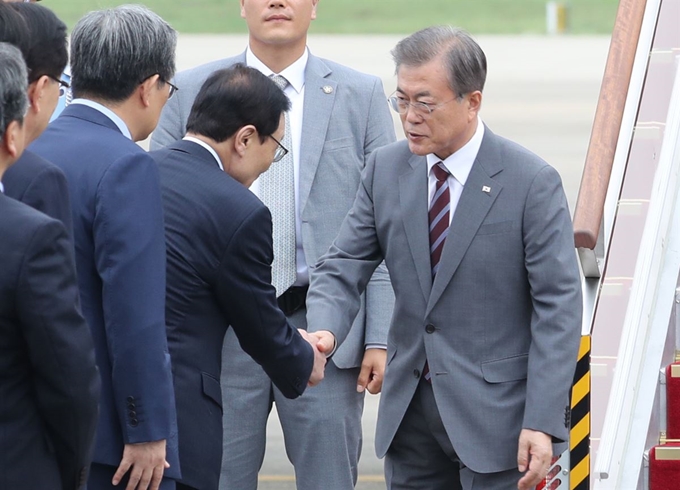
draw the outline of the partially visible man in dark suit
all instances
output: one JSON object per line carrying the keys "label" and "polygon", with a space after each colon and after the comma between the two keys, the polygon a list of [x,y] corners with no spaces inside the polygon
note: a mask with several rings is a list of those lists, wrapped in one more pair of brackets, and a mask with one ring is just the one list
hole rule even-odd
{"label": "partially visible man in dark suit", "polygon": [[150,153],[159,165],[166,228],[167,278],[166,319],[177,401],[182,481],[177,488],[217,490],[220,473],[222,446],[222,399],[220,383],[222,345],[227,328],[231,325],[243,350],[259,363],[280,391],[289,399],[301,395],[307,385],[315,385],[323,376],[325,358],[305,330],[295,331],[277,305],[275,288],[271,283],[271,264],[273,259],[271,214],[268,209],[247,187],[274,162],[279,161],[287,151],[280,142],[284,134],[284,112],[291,106],[288,98],[274,83],[257,70],[240,64],[213,73],[201,88],[188,117],[187,136],[165,149]]}
{"label": "partially visible man in dark suit", "polygon": [[[25,205],[7,197],[0,192],[0,253],[3,262],[0,271],[0,489],[79,489],[84,487],[95,433],[100,382],[95,363],[94,349],[90,332],[78,309],[78,295],[72,249],[63,225]],[[23,151],[25,131],[23,119],[27,106],[26,89],[27,72],[18,49],[6,43],[0,43],[0,177]]]}
{"label": "partially visible man in dark suit", "polygon": [[[51,10],[36,4],[25,3],[5,4],[0,2],[0,41],[13,44],[22,50],[28,70],[28,90],[29,108],[24,121],[27,143],[34,141],[45,129],[56,106],[62,83],[61,74],[68,61],[66,27]],[[2,177],[6,195],[22,202],[64,223],[70,238],[72,236],[72,221],[68,189],[65,176],[59,168],[43,158],[30,151],[25,151],[21,157]]]}
{"label": "partially visible man in dark suit", "polygon": [[[306,329],[306,294],[313,265],[329,248],[354,200],[369,153],[395,140],[394,128],[380,79],[315,55],[307,47],[308,28],[317,16],[318,0],[239,0],[241,14],[249,28],[248,45],[242,53],[182,72],[174,79],[180,90],[177,97],[167,104],[151,142],[152,150],[167,145],[184,136],[188,113],[204,80],[213,72],[240,62],[257,69],[280,84],[291,101],[285,143],[290,151],[283,160],[262,175],[250,188],[272,211],[274,258],[272,276],[280,306],[293,326]],[[293,401],[283,397],[260,367],[242,351],[232,331],[228,331],[224,345],[222,386],[225,400],[234,400],[224,410],[224,432],[233,437],[225,438],[221,490],[257,490],[259,471],[264,457],[267,421],[274,402],[281,425],[287,455],[294,467],[297,490],[348,490],[356,485],[362,442],[362,416],[365,392],[379,393],[386,360],[385,346],[394,297],[386,268],[380,266],[369,283],[350,335],[326,366],[324,382]]]}
{"label": "partially visible man in dark suit", "polygon": [[130,490],[172,488],[180,473],[177,451],[176,415],[170,362],[165,331],[165,246],[162,209],[157,168],[154,161],[134,142],[146,138],[156,125],[162,108],[171,94],[176,40],[176,32],[157,15],[142,6],[123,6],[114,9],[91,12],[78,22],[72,33],[71,48],[74,100],[31,147],[36,153],[49,158],[64,171],[67,178],[73,210],[76,259],[83,311],[93,333],[98,363],[103,384],[101,408],[93,465],[88,486],[89,490],[112,488],[120,482]]}

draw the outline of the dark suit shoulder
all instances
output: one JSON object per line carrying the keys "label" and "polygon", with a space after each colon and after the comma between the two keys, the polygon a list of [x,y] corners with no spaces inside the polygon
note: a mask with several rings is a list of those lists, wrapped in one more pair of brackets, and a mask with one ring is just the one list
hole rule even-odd
{"label": "dark suit shoulder", "polygon": [[21,200],[25,191],[35,180],[54,175],[65,180],[63,172],[55,165],[38,155],[26,149],[20,158],[5,173],[2,179],[6,195],[14,199]]}
{"label": "dark suit shoulder", "polygon": [[179,142],[166,148],[148,153],[158,165],[166,211],[178,206],[178,213],[181,208],[178,201],[194,202],[191,213],[196,220],[205,219],[223,224],[228,223],[230,230],[255,211],[268,212],[266,206],[252,192],[221,169],[206,151],[206,157],[180,151],[176,145],[181,145],[201,154],[204,150],[194,143]]}
{"label": "dark suit shoulder", "polygon": [[6,195],[20,201],[37,210],[63,223],[70,235],[72,234],[72,217],[67,179],[63,171],[57,166],[40,156],[30,151],[25,151],[21,158],[5,173],[3,180]]}
{"label": "dark suit shoulder", "polygon": [[59,222],[21,202],[0,194],[0,234],[3,238],[3,243],[9,241],[27,239],[42,227],[54,227],[59,228]]}
{"label": "dark suit shoulder", "polygon": [[[57,238],[61,233],[65,233],[63,226],[59,221],[55,220],[23,203],[0,193],[0,237],[0,257],[4,257],[3,266],[3,280],[11,280],[10,277],[17,277],[21,264],[19,260],[13,261],[7,258],[19,255],[23,257],[26,252],[34,242],[37,235],[41,235],[41,240],[51,241]],[[15,274],[7,272],[14,270]]]}
{"label": "dark suit shoulder", "polygon": [[38,176],[43,173],[55,173],[63,176],[63,172],[58,167],[39,155],[29,150],[25,150],[22,155],[5,173],[2,179],[5,189],[5,194],[11,197],[10,193],[11,189],[8,188],[8,184],[16,185],[29,183]]}

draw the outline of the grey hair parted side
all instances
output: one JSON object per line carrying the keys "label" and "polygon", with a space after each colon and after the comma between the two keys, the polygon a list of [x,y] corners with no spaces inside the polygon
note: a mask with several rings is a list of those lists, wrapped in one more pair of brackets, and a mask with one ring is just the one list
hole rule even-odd
{"label": "grey hair parted side", "polygon": [[487,67],[485,54],[473,38],[465,30],[455,27],[445,26],[432,26],[421,30],[400,41],[391,52],[397,72],[402,65],[413,67],[417,67],[427,63],[441,55],[447,67],[450,88],[459,98],[468,93],[479,90],[483,91],[486,77]]}
{"label": "grey hair parted side", "polygon": [[161,81],[169,82],[175,74],[175,53],[177,33],[167,22],[147,8],[139,5],[124,5],[114,8],[90,12],[79,21],[72,32],[71,43],[71,64],[73,93],[75,97],[92,97],[111,102],[121,102],[130,97],[138,85],[152,75],[158,74]]}
{"label": "grey hair parted side", "polygon": [[0,42],[0,138],[3,137],[7,128],[11,122],[16,121],[22,122],[28,107],[27,91],[28,79],[26,66],[21,53],[18,48],[8,43]]}

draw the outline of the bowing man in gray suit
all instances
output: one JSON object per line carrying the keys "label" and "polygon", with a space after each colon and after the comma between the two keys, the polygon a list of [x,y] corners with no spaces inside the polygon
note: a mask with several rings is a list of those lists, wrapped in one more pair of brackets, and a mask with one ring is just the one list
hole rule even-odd
{"label": "bowing man in gray suit", "polygon": [[346,338],[352,318],[360,304],[359,296],[377,265],[386,261],[397,301],[387,343],[388,358],[378,417],[376,448],[379,458],[386,455],[385,472],[389,489],[446,489],[485,490],[530,489],[546,475],[552,454],[551,443],[566,440],[569,393],[578,350],[582,310],[579,272],[574,251],[572,225],[559,174],[539,157],[494,133],[478,119],[487,67],[484,53],[469,35],[447,26],[427,28],[401,41],[393,51],[399,87],[389,103],[400,114],[407,139],[375,151],[368,161],[357,198],[333,245],[313,270],[307,302],[309,329],[330,329],[339,343]]}
{"label": "bowing man in gray suit", "polygon": [[[154,150],[182,138],[192,103],[205,79],[213,72],[241,61],[280,82],[293,106],[287,117],[286,139],[282,142],[292,156],[276,163],[251,188],[272,210],[274,251],[273,278],[280,306],[294,327],[306,328],[305,303],[311,267],[330,246],[354,200],[366,160],[372,151],[396,139],[381,80],[313,55],[306,47],[307,31],[316,14],[318,0],[241,0],[241,12],[249,28],[249,45],[244,53],[178,74],[173,82],[181,89],[165,107],[151,143]],[[226,336],[223,358],[224,439],[222,489],[247,490],[257,488],[257,474],[264,458],[267,417],[275,400],[284,435],[287,453],[295,469],[298,490],[345,490],[355,486],[362,439],[361,418],[365,388],[374,393],[380,390],[386,355],[387,333],[394,297],[384,265],[373,274],[347,339],[327,364],[324,381],[294,401],[284,398],[259,366],[243,352],[230,328]]]}

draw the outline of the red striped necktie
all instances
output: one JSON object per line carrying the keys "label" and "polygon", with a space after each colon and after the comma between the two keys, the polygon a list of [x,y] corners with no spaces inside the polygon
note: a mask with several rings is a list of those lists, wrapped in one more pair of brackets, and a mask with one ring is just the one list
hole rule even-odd
{"label": "red striped necktie", "polygon": [[[436,180],[435,192],[433,196],[428,214],[429,224],[429,233],[430,255],[432,277],[433,281],[439,267],[442,251],[449,231],[450,211],[450,194],[448,182],[449,173],[443,163],[441,162],[432,167]],[[426,361],[423,371],[423,377],[429,382],[431,382],[431,375],[428,362]]]}

